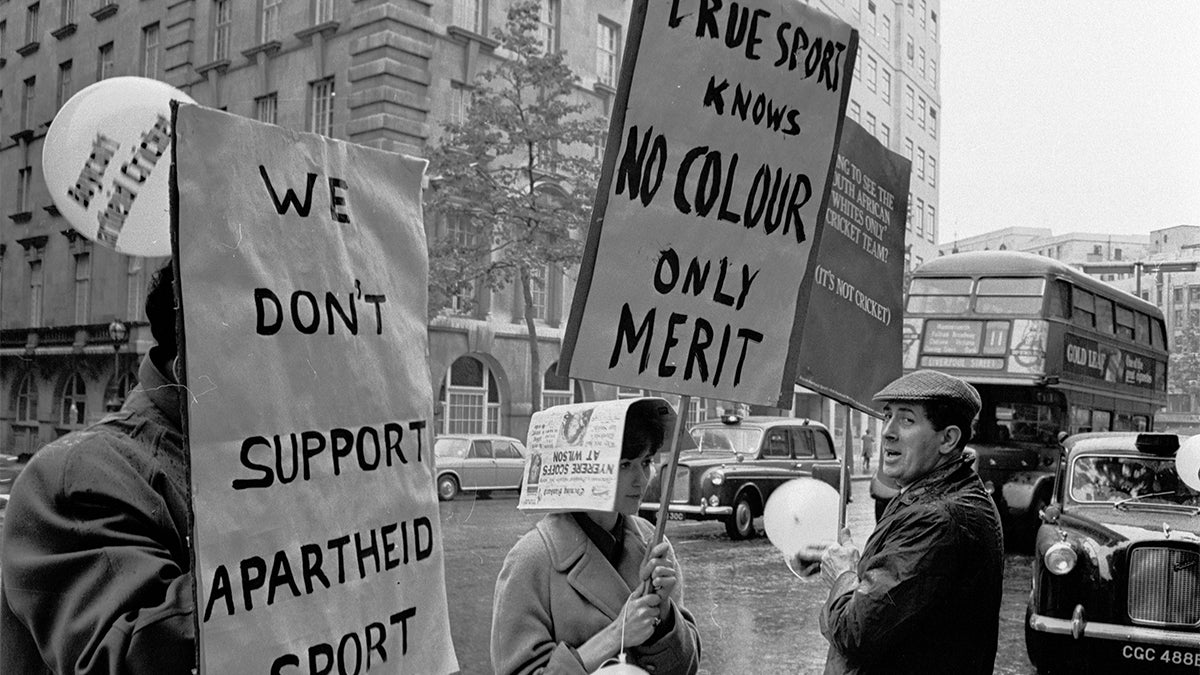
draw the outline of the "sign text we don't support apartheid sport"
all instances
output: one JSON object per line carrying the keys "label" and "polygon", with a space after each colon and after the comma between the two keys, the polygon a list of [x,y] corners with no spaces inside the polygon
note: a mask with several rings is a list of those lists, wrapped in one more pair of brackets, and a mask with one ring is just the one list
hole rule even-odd
{"label": "sign text we don't support apartheid sport", "polygon": [[791,396],[796,351],[812,281],[807,267],[817,241],[858,35],[847,25],[798,2],[717,3],[706,0],[641,1],[633,8],[630,35],[591,229],[559,367],[573,377],[640,388],[776,406]]}

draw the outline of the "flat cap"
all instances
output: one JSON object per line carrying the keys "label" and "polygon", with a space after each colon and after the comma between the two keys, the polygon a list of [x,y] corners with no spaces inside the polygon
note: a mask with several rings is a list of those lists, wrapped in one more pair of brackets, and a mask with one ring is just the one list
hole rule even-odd
{"label": "flat cap", "polygon": [[919,370],[907,374],[895,380],[876,393],[873,398],[878,401],[900,400],[911,401],[934,401],[957,402],[970,408],[973,417],[979,413],[981,406],[981,401],[978,391],[964,380],[933,370]]}

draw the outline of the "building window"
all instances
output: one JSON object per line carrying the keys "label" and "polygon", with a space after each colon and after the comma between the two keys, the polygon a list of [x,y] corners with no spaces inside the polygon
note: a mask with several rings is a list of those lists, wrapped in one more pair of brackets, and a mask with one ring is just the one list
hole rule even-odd
{"label": "building window", "polygon": [[144,266],[142,257],[130,256],[127,259],[127,304],[125,316],[128,321],[137,321],[141,319],[144,301],[143,296],[143,273]]}
{"label": "building window", "polygon": [[31,210],[30,198],[32,167],[26,166],[18,170],[17,199],[17,213],[23,213]]}
{"label": "building window", "polygon": [[891,24],[890,17],[885,14],[880,17],[880,29],[878,33],[881,37],[883,47],[890,48],[891,28]]}
{"label": "building window", "polygon": [[938,19],[936,11],[930,11],[930,31],[932,38],[936,41],[938,38]]}
{"label": "building window", "polygon": [[619,43],[620,30],[618,26],[601,18],[597,26],[597,48],[596,61],[597,77],[599,82],[611,87],[615,87],[617,82]]}
{"label": "building window", "polygon": [[545,372],[543,380],[542,399],[542,409],[558,405],[565,405],[577,402],[582,402],[582,397],[578,389],[578,384],[573,382],[570,378],[558,376],[557,371],[557,362],[549,367]]}
{"label": "building window", "polygon": [[470,356],[461,356],[449,368],[439,399],[444,415],[442,426],[443,433],[499,433],[501,404],[497,383],[489,368],[482,361]]}
{"label": "building window", "polygon": [[913,143],[911,138],[905,137],[905,156],[909,159],[911,164],[914,160],[914,148]]}
{"label": "building window", "polygon": [[29,323],[31,327],[39,327],[42,323],[43,268],[41,260],[31,260],[29,263],[29,271],[30,275],[29,282],[30,290]]}
{"label": "building window", "polygon": [[867,61],[866,72],[866,86],[871,91],[876,91],[877,85],[876,79],[877,77],[878,65],[874,56],[868,55],[866,61]]}
{"label": "building window", "polygon": [[60,7],[60,25],[64,26],[75,23],[76,5],[75,0],[61,0]]}
{"label": "building window", "polygon": [[851,0],[851,10],[852,16],[856,19],[860,19],[861,15],[861,0]]}
{"label": "building window", "polygon": [[936,59],[932,58],[929,60],[928,77],[930,82],[936,87],[937,85],[937,63]]}
{"label": "building window", "polygon": [[924,180],[926,154],[923,147],[918,146],[916,159],[914,162],[914,171],[918,180]]}
{"label": "building window", "polygon": [[917,71],[922,77],[926,77],[926,66],[927,68],[926,53],[924,47],[920,47],[918,51]]}
{"label": "building window", "polygon": [[868,6],[867,27],[869,28],[869,32],[873,34],[877,33],[877,19],[876,6],[873,1],[868,0]]}
{"label": "building window", "polygon": [[114,57],[113,42],[109,42],[100,46],[98,51],[97,74],[97,80],[102,80],[112,76],[114,72]]}
{"label": "building window", "polygon": [[19,122],[21,131],[32,128],[32,116],[34,112],[36,96],[36,77],[30,77],[24,80]]}
{"label": "building window", "polygon": [[91,270],[89,253],[79,253],[74,256],[75,260],[74,288],[75,294],[75,325],[83,325],[89,323],[90,305],[90,284]]}
{"label": "building window", "polygon": [[213,60],[220,60],[227,59],[229,54],[232,17],[232,0],[215,0],[213,7],[213,25],[212,56]]}
{"label": "building window", "polygon": [[466,28],[478,34],[484,34],[484,0],[456,0],[454,7],[454,24]]}
{"label": "building window", "polygon": [[866,122],[864,126],[868,133],[874,136],[876,133],[876,124],[877,122],[876,117],[873,113],[869,112],[866,115]]}
{"label": "building window", "polygon": [[255,119],[261,122],[272,124],[277,124],[277,108],[278,100],[276,92],[267,95],[255,98]]}
{"label": "building window", "polygon": [[561,11],[561,0],[542,0],[540,7],[540,37],[544,52],[551,52],[558,51],[559,47],[558,41]]}
{"label": "building window", "polygon": [[280,36],[280,12],[282,0],[261,0],[261,7],[259,40],[260,44],[269,42],[279,40]]}
{"label": "building window", "polygon": [[56,109],[61,107],[70,97],[72,93],[72,61],[68,60],[60,64],[58,71],[58,78],[56,94]]}
{"label": "building window", "polygon": [[905,49],[907,62],[909,66],[913,66],[915,51],[913,37],[910,35],[906,37],[906,45]]}
{"label": "building window", "polygon": [[890,127],[884,123],[880,123],[880,132],[879,137],[881,142],[885,148],[890,148]]}
{"label": "building window", "polygon": [[926,102],[923,96],[919,96],[918,99],[917,114],[916,118],[918,127],[923,129],[926,127],[927,107]]}
{"label": "building window", "polygon": [[35,2],[27,7],[26,13],[25,34],[25,44],[37,42],[40,36],[39,21],[39,3]]}
{"label": "building window", "polygon": [[37,409],[37,388],[32,374],[26,374],[22,379],[17,389],[16,400],[16,422],[32,423],[36,421]]}
{"label": "building window", "polygon": [[936,188],[937,183],[936,174],[936,157],[929,155],[927,159],[926,177],[931,187]]}
{"label": "building window", "polygon": [[549,264],[535,267],[531,267],[528,271],[532,303],[532,314],[536,320],[546,321],[548,317],[548,309],[550,274]]}
{"label": "building window", "polygon": [[310,84],[311,113],[310,124],[310,131],[327,136],[332,136],[333,130],[334,99],[334,79],[330,77]]}
{"label": "building window", "polygon": [[0,58],[7,52],[7,20],[0,20]]}
{"label": "building window", "polygon": [[906,116],[910,119],[914,119],[914,109],[915,93],[913,87],[910,85],[905,85],[905,99],[904,103]]}
{"label": "building window", "polygon": [[79,426],[83,424],[86,418],[86,386],[82,377],[77,373],[73,373],[68,379],[64,387],[60,420],[63,426]]}
{"label": "building window", "polygon": [[848,116],[856,122],[861,122],[861,105],[856,101],[850,101]]}
{"label": "building window", "polygon": [[[469,218],[460,214],[450,214],[445,217],[445,232],[443,241],[447,244],[465,250],[473,249],[478,244],[478,238]],[[447,305],[449,309],[457,313],[463,313],[470,309],[470,302],[476,295],[477,289],[474,279],[463,279],[456,287],[454,291],[450,296]]]}
{"label": "building window", "polygon": [[916,237],[923,238],[924,234],[924,201],[918,197],[915,202],[915,205],[912,211],[913,215],[913,226]]}
{"label": "building window", "polygon": [[886,104],[890,105],[891,101],[891,84],[892,78],[890,70],[885,66],[880,69],[880,80],[879,91],[882,101]]}
{"label": "building window", "polygon": [[854,67],[853,76],[855,80],[861,81],[862,77],[862,58],[856,58]]}
{"label": "building window", "polygon": [[313,20],[314,25],[318,25],[335,20],[335,5],[334,0],[313,0],[314,15]]}
{"label": "building window", "polygon": [[142,28],[142,76],[156,80],[159,76],[159,27],[158,22]]}
{"label": "building window", "polygon": [[932,203],[926,204],[926,212],[927,216],[925,226],[927,238],[930,242],[936,242],[936,210]]}
{"label": "building window", "polygon": [[907,209],[906,214],[906,230],[911,232],[912,228],[914,204],[914,199],[911,191],[908,195]]}
{"label": "building window", "polygon": [[931,137],[937,139],[937,109],[930,105],[929,112],[929,120],[928,127]]}
{"label": "building window", "polygon": [[926,28],[926,0],[919,0],[919,6],[918,19],[922,28]]}
{"label": "building window", "polygon": [[471,105],[472,95],[472,89],[464,85],[457,83],[451,83],[450,92],[450,120],[455,123],[462,124],[466,123]]}

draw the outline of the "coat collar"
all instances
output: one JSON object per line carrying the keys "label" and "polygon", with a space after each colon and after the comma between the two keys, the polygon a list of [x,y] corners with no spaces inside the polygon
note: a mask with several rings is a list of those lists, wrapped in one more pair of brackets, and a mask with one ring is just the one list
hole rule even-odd
{"label": "coat collar", "polygon": [[941,494],[951,489],[974,475],[970,457],[964,456],[948,462],[932,471],[901,492],[899,498],[904,504],[912,504],[918,501],[927,494]]}
{"label": "coat collar", "polygon": [[612,621],[617,618],[638,580],[638,572],[646,550],[645,537],[635,517],[625,518],[624,540],[625,554],[616,569],[612,566],[569,514],[558,513],[546,516],[537,526],[547,546],[553,568],[566,576],[568,583],[582,596],[599,609]]}

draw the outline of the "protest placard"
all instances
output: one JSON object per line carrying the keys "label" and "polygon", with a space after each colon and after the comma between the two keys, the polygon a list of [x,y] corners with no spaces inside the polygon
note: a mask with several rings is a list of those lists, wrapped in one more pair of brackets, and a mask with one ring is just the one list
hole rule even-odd
{"label": "protest placard", "polygon": [[[658,413],[665,430],[664,445],[668,447],[675,424],[676,413],[666,399],[647,397],[553,406],[532,415],[527,440],[526,470],[522,482],[518,507],[522,510],[583,510],[612,511],[615,507],[618,468],[621,460],[622,442],[628,412],[632,405],[650,406]],[[684,447],[695,447],[689,437],[679,439]]]}
{"label": "protest placard", "polygon": [[438,510],[432,475],[433,457],[427,426],[433,410],[427,358],[427,257],[419,195],[424,161],[257,122],[197,106],[179,105],[173,122],[176,178],[172,182],[172,234],[179,273],[187,399],[186,427],[191,468],[201,670],[208,673],[378,672],[447,673],[458,669],[450,637]]}
{"label": "protest placard", "polygon": [[841,137],[824,230],[811,272],[815,284],[805,312],[806,324],[798,359],[797,382],[839,401],[865,411],[873,411],[872,395],[901,374],[901,345],[903,326],[903,288],[905,225],[911,162],[892,152],[852,120],[847,120]]}
{"label": "protest placard", "polygon": [[801,3],[756,1],[722,4],[699,0],[637,1],[632,10],[629,37],[592,223],[558,369],[576,378],[717,399],[780,406],[792,396],[795,362],[812,276],[808,272],[812,252],[820,237],[820,219],[850,82],[858,34],[850,26]]}

